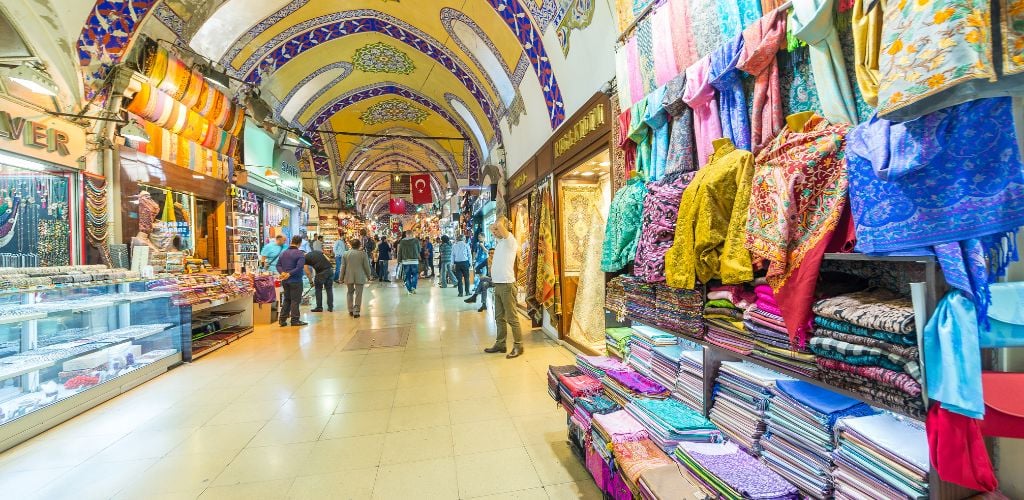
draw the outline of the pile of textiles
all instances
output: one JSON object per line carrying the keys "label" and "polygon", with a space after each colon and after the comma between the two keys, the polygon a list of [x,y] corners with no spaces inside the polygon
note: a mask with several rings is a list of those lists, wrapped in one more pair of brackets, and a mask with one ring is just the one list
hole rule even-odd
{"label": "pile of textiles", "polygon": [[669,453],[681,442],[716,442],[721,441],[721,434],[715,426],[701,414],[678,401],[672,398],[663,400],[639,399],[631,401],[624,409],[635,417],[645,428],[653,441],[664,450]]}
{"label": "pile of textiles", "polygon": [[623,286],[625,291],[626,297],[625,303],[627,316],[634,321],[651,324],[657,324],[658,314],[658,310],[655,285],[644,282],[637,278],[632,276],[627,276],[623,281]]}
{"label": "pile of textiles", "polygon": [[752,337],[743,324],[743,310],[729,300],[724,298],[710,299],[704,306],[703,316],[706,329],[706,341],[731,351],[743,354],[750,354],[754,345]]}
{"label": "pile of textiles", "polygon": [[692,443],[684,442],[679,444],[674,453],[675,458],[683,464],[691,482],[696,484],[711,498],[718,498],[732,500],[748,499],[767,500],[800,500],[798,489],[753,457],[744,452],[733,443]]}
{"label": "pile of textiles", "polygon": [[777,367],[811,377],[815,376],[818,370],[814,355],[804,346],[791,345],[780,308],[776,301],[771,287],[765,284],[761,284],[754,287],[755,304],[744,313],[743,319],[746,329],[753,338],[754,346],[751,356]]}
{"label": "pile of textiles", "polygon": [[655,468],[673,464],[672,459],[654,443],[649,438],[637,441],[629,441],[612,444],[612,452],[618,469],[626,478],[631,492],[638,493],[639,489],[637,485],[641,474],[646,471]]}
{"label": "pile of textiles", "polygon": [[664,399],[670,396],[670,391],[660,384],[648,377],[631,369],[615,371],[607,371],[602,381],[606,390],[606,395],[611,399],[624,406],[632,399],[640,397]]}
{"label": "pile of textiles", "polygon": [[626,294],[623,283],[627,276],[622,275],[611,279],[605,285],[605,309],[615,314],[617,319],[621,321],[626,317]]}
{"label": "pile of textiles", "polygon": [[557,365],[549,365],[548,375],[547,373],[548,391],[549,395],[558,403],[560,399],[559,390],[559,381],[558,377],[561,375],[578,375],[583,373],[577,366],[571,365],[555,366]]}
{"label": "pile of textiles", "polygon": [[759,441],[765,430],[764,414],[768,407],[776,381],[793,379],[773,371],[748,362],[722,362],[720,368],[714,391],[714,401],[709,418],[733,441],[755,455],[759,453]]}
{"label": "pile of textiles", "polygon": [[604,450],[608,444],[630,441],[638,441],[644,439],[649,439],[649,435],[645,428],[632,416],[624,410],[619,410],[606,413],[592,415],[592,427],[595,437],[601,439]]}
{"label": "pile of textiles", "polygon": [[805,496],[817,499],[829,498],[832,494],[831,461],[834,439],[834,428],[839,419],[872,415],[876,412],[870,407],[859,401],[802,381],[781,380],[776,382],[776,390],[767,413],[767,433],[760,441],[763,462],[770,468],[797,486]]}
{"label": "pile of textiles", "polygon": [[637,485],[641,499],[646,500],[681,499],[690,497],[699,488],[686,478],[686,474],[676,462],[668,465],[653,467],[642,472]]}
{"label": "pile of textiles", "polygon": [[[677,346],[680,340],[670,333],[648,326],[636,324],[632,329],[634,334],[629,340],[629,354],[626,364],[648,377],[653,378],[652,367],[654,355],[654,349],[658,346]],[[661,383],[670,388],[672,384]]]}
{"label": "pile of textiles", "polygon": [[886,412],[875,415],[841,420],[837,425],[838,447],[833,456],[836,467],[833,471],[835,498],[840,500],[860,498],[898,498],[929,499],[928,487],[929,449],[925,430],[920,423],[898,418]]}
{"label": "pile of textiles", "polygon": [[630,369],[622,361],[606,356],[597,356],[577,355],[576,360],[577,367],[582,371],[599,379],[604,378],[607,371],[617,371]]}
{"label": "pile of textiles", "polygon": [[703,412],[704,390],[703,351],[684,351],[680,360],[680,369],[673,396],[695,410]]}
{"label": "pile of textiles", "polygon": [[692,350],[700,351],[701,347],[684,340],[682,343],[675,345],[654,347],[652,351],[651,371],[650,376],[663,385],[668,388],[674,388],[679,374],[681,359],[685,351]]}
{"label": "pile of textiles", "polygon": [[679,339],[674,335],[668,332],[644,325],[636,325],[632,328],[634,331],[635,339],[639,338],[652,346],[664,346],[675,345],[679,343]]}
{"label": "pile of textiles", "polygon": [[698,290],[673,288],[663,284],[656,284],[657,319],[654,324],[669,331],[693,338],[702,338],[704,334],[704,325],[702,321],[703,301],[702,292]]}
{"label": "pile of textiles", "polygon": [[601,395],[593,395],[591,396],[583,396],[576,399],[571,418],[572,422],[581,429],[589,431],[591,427],[593,414],[604,414],[619,410],[621,407],[609,399]]}
{"label": "pile of textiles", "polygon": [[628,354],[628,342],[634,333],[632,329],[627,327],[622,327],[618,328],[610,328],[606,329],[606,348],[609,354],[621,359],[625,359]]}
{"label": "pile of textiles", "polygon": [[582,373],[573,375],[569,374],[558,374],[560,402],[570,414],[573,413],[573,408],[577,397],[599,395],[603,393],[603,384],[596,378],[590,375]]}
{"label": "pile of textiles", "polygon": [[911,299],[884,289],[873,289],[822,299],[814,304],[814,336],[810,342],[811,351],[818,356],[819,378],[831,385],[863,394],[873,400],[896,408],[909,415],[923,416],[925,410],[921,392],[921,375],[913,309]]}

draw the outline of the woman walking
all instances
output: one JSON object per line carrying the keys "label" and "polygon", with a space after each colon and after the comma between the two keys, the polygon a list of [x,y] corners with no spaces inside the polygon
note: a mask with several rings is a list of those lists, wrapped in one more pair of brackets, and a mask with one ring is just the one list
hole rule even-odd
{"label": "woman walking", "polygon": [[366,252],[361,249],[363,243],[355,238],[351,243],[351,250],[347,251],[343,257],[341,274],[342,280],[348,288],[347,297],[347,306],[350,316],[360,318],[363,288],[371,275],[370,260]]}

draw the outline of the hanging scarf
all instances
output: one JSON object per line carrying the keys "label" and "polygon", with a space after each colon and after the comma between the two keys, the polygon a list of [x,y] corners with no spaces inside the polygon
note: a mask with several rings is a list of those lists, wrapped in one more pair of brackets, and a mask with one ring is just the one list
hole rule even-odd
{"label": "hanging scarf", "polygon": [[711,85],[709,77],[711,60],[710,56],[706,56],[686,69],[686,89],[683,96],[683,101],[694,111],[694,129],[696,141],[698,165],[702,167],[707,163],[709,158],[714,151],[712,143],[714,140],[722,137],[722,125],[720,119],[716,97],[715,88]]}
{"label": "hanging scarf", "polygon": [[744,39],[741,35],[737,35],[717,49],[711,56],[710,82],[719,92],[719,113],[724,136],[730,138],[738,149],[750,151],[750,126],[746,100],[740,73],[736,67],[743,51]]}
{"label": "hanging scarf", "polygon": [[683,192],[694,177],[695,172],[672,172],[661,180],[648,184],[648,193],[644,199],[640,228],[641,232],[637,247],[633,275],[648,282],[665,282],[665,255],[674,242],[676,221]]}
{"label": "hanging scarf", "polygon": [[648,141],[650,152],[648,174],[648,180],[655,181],[663,177],[665,173],[670,142],[670,117],[663,104],[666,89],[663,85],[651,93],[647,98],[646,112],[643,119],[649,130],[649,137]]}
{"label": "hanging scarf", "polygon": [[790,21],[795,37],[807,42],[810,50],[810,56],[815,85],[820,96],[824,117],[831,123],[841,123],[858,124],[854,95],[847,74],[838,34],[833,23],[833,8],[835,0],[793,0]]}
{"label": "hanging scarf", "polygon": [[636,145],[636,170],[643,172],[649,172],[650,166],[652,148],[650,133],[650,129],[644,120],[649,100],[645,97],[638,101],[632,106],[630,125],[628,131],[629,139],[633,141]]}
{"label": "hanging scarf", "polygon": [[629,106],[638,101],[644,96],[644,86],[642,77],[640,71],[640,63],[638,51],[637,36],[634,34],[628,38],[625,45],[628,86],[630,94]]}
{"label": "hanging scarf", "polygon": [[800,348],[804,347],[813,315],[811,311],[820,264],[834,235],[841,239],[836,245],[843,246],[852,238],[848,218],[841,220],[846,210],[847,181],[846,164],[843,158],[843,143],[847,128],[845,124],[833,125],[823,118],[811,112],[791,116],[782,132],[758,154],[751,195],[746,246],[755,257],[770,261],[766,278],[782,311],[789,337]]}
{"label": "hanging scarf", "polygon": [[677,73],[682,72],[699,58],[695,44],[689,10],[686,0],[668,0],[666,5],[662,8],[668,11],[668,16],[671,21],[669,26],[672,32],[673,53],[676,59]]}
{"label": "hanging scarf", "polygon": [[621,45],[616,48],[615,54],[616,70],[616,89],[619,106],[624,109],[628,109],[632,103],[632,98],[630,86],[629,69],[627,55],[627,50],[625,45]]}
{"label": "hanging scarf", "polygon": [[655,84],[661,87],[681,71],[676,60],[672,26],[673,20],[669,6],[666,4],[654,10],[651,15],[653,32],[653,49],[655,76]]}
{"label": "hanging scarf", "polygon": [[526,284],[525,288],[527,305],[531,318],[538,321],[542,319],[541,312],[543,308],[537,299],[538,293],[538,252],[539,246],[538,242],[540,226],[540,192],[536,188],[529,193],[530,218],[529,241],[533,243],[529,247],[526,274],[525,278]]}
{"label": "hanging scarf", "polygon": [[596,347],[603,352],[605,340],[605,318],[604,314],[605,278],[601,268],[602,248],[605,242],[605,221],[595,205],[588,226],[587,246],[584,254],[569,332],[569,337],[583,345]]}
{"label": "hanging scarf", "polygon": [[851,131],[846,153],[850,166],[851,202],[858,235],[857,250],[867,253],[880,253],[928,250],[935,253],[948,283],[966,294],[975,304],[981,324],[987,324],[988,284],[1004,273],[1010,262],[1017,259],[1014,232],[1024,224],[1024,172],[1014,130],[1007,125],[1013,121],[1011,98],[991,98],[972,101],[935,112],[913,121],[898,123],[875,117]]}
{"label": "hanging scarf", "polygon": [[629,136],[630,127],[632,122],[632,107],[626,107],[618,117],[618,127],[620,134],[619,148],[624,152],[625,171],[628,174],[636,170],[636,145]]}
{"label": "hanging scarf", "polygon": [[680,172],[689,172],[696,169],[695,154],[693,112],[682,99],[686,85],[686,77],[684,72],[670,81],[666,86],[662,104],[667,113],[671,116],[671,132],[665,173]]}
{"label": "hanging scarf", "polygon": [[781,10],[776,10],[769,13],[751,25],[743,32],[744,44],[737,68],[750,74],[755,77],[751,126],[752,151],[756,154],[777,135],[784,125],[782,109],[782,99],[776,55],[785,42],[786,24],[786,12]]}
{"label": "hanging scarf", "polygon": [[886,0],[856,0],[852,12],[852,24],[854,43],[854,64],[858,86],[866,103],[873,107],[878,105],[878,89],[880,76],[879,61],[883,16]]}
{"label": "hanging scarf", "polygon": [[555,243],[553,212],[553,203],[550,189],[543,189],[539,219],[537,269],[537,294],[534,298],[544,309],[548,309],[553,319],[562,313],[560,309],[558,259]]}

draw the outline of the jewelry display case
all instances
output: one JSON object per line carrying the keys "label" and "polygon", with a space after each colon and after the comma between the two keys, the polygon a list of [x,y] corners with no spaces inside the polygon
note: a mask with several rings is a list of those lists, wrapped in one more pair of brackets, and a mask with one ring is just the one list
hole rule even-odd
{"label": "jewelry display case", "polygon": [[81,266],[58,273],[51,268],[35,268],[36,273],[0,273],[0,451],[7,449],[64,421],[157,376],[182,360],[182,341],[188,325],[183,326],[182,307],[176,304],[172,292],[148,290],[147,281],[128,271],[92,269],[98,266]]}

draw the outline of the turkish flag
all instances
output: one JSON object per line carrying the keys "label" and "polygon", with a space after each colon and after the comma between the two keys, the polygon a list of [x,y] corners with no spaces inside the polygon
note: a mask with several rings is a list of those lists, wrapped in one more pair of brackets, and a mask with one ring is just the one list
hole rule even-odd
{"label": "turkish flag", "polygon": [[422,174],[420,175],[412,175],[410,181],[412,192],[412,200],[414,204],[421,205],[433,203],[430,180],[430,176],[426,174]]}
{"label": "turkish flag", "polygon": [[406,203],[404,199],[398,198],[391,198],[389,204],[389,213],[395,215],[404,215],[406,212]]}

